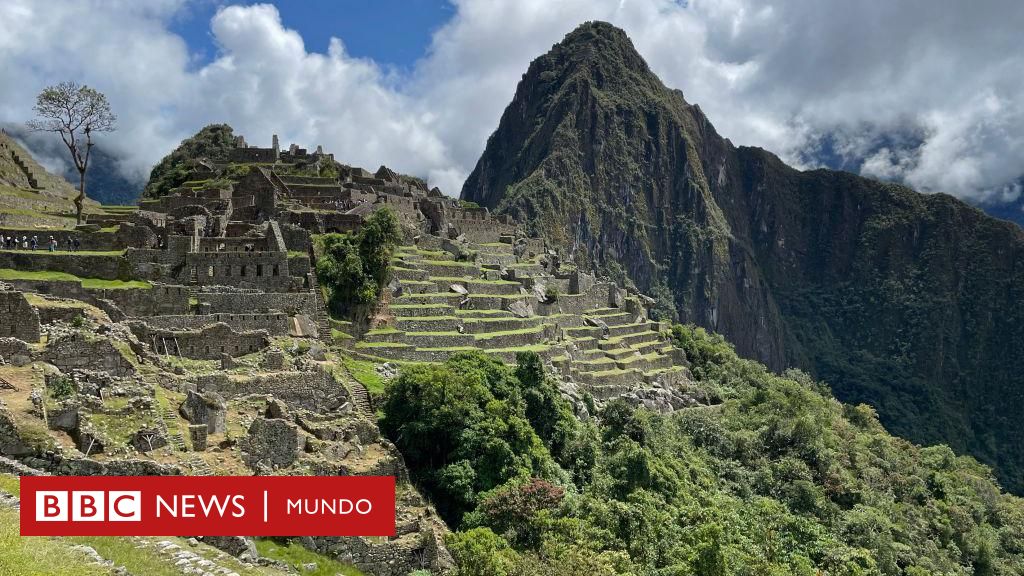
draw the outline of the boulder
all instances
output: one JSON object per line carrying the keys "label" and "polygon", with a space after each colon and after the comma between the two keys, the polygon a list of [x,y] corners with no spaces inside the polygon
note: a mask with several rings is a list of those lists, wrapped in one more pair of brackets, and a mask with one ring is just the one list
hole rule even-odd
{"label": "boulder", "polygon": [[241,536],[204,536],[199,538],[205,543],[238,558],[247,553],[252,559],[258,556],[254,542],[248,538]]}
{"label": "boulder", "polygon": [[267,406],[265,412],[265,418],[272,419],[280,419],[291,420],[291,419],[287,405],[282,400],[272,397],[267,400]]}
{"label": "boulder", "polygon": [[201,393],[189,390],[186,400],[179,407],[179,413],[192,424],[207,424],[209,434],[222,433],[226,428],[226,405],[224,399],[218,394],[214,392]]}

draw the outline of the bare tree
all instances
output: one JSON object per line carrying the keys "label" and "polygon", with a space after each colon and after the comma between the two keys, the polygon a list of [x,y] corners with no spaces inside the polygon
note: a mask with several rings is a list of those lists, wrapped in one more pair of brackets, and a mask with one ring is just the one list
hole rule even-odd
{"label": "bare tree", "polygon": [[104,94],[92,88],[69,81],[45,88],[38,96],[34,110],[39,117],[27,123],[29,130],[58,133],[69,150],[74,164],[80,176],[79,193],[74,200],[78,225],[83,223],[83,209],[86,196],[86,175],[91,149],[95,144],[92,139],[93,133],[115,131],[116,116],[112,113],[108,100]]}

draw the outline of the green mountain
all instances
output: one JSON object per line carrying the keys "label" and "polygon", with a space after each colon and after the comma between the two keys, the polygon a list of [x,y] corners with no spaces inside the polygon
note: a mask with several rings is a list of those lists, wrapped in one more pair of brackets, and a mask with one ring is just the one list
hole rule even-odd
{"label": "green mountain", "polygon": [[232,127],[226,124],[212,124],[206,126],[194,135],[184,140],[169,154],[162,159],[153,169],[143,191],[143,198],[155,198],[165,195],[188,180],[189,174],[193,168],[190,161],[201,158],[218,158],[226,155],[227,151],[237,146]]}
{"label": "green mountain", "polygon": [[877,406],[882,422],[895,433],[921,443],[946,443],[995,467],[1005,486],[1024,492],[1024,322],[1024,231],[1012,223],[996,220],[945,194],[923,195],[903,187],[832,170],[797,171],[762,149],[736,146],[719,135],[697,105],[688,104],[680,91],[666,88],[638,54],[623,31],[604,23],[587,23],[532,63],[462,191],[462,198],[515,216],[579,263],[628,279],[663,303],[663,313],[722,332],[744,356],[757,358],[774,370],[796,365],[829,382],[840,400]]}

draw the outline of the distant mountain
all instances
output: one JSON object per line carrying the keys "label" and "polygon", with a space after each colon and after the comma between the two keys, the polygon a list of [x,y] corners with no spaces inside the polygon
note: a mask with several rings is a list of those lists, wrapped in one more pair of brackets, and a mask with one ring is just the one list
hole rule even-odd
{"label": "distant mountain", "polygon": [[[144,182],[134,180],[125,176],[119,168],[119,158],[101,143],[92,149],[87,175],[87,196],[105,205],[127,205],[136,204],[140,196]],[[29,132],[19,125],[5,124],[4,128],[8,134],[23,144],[35,159],[66,180],[77,189],[79,175],[71,163],[69,153],[61,140],[55,135]]]}
{"label": "distant mountain", "polygon": [[1024,231],[944,194],[921,195],[908,188],[831,170],[797,171],[763,149],[736,146],[719,135],[700,109],[660,82],[621,30],[604,23],[587,23],[531,64],[462,191],[462,198],[514,216],[559,245],[577,262],[621,276],[658,298],[665,312],[724,333],[742,352],[775,368],[797,365],[830,382],[841,401],[872,403],[889,429],[920,443],[945,442],[994,466],[1009,489],[1024,492],[1024,286]]}

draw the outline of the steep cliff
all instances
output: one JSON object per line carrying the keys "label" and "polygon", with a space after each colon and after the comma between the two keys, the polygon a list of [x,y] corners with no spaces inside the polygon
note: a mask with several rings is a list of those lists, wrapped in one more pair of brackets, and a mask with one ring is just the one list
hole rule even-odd
{"label": "steep cliff", "polygon": [[702,324],[726,335],[742,354],[758,358],[773,368],[798,365],[829,381],[841,400],[873,403],[891,430],[919,442],[944,442],[994,465],[1009,488],[1024,491],[1024,427],[1017,418],[1024,407],[1024,317],[1019,303],[1024,295],[1024,232],[945,195],[922,195],[906,188],[829,170],[799,172],[762,149],[738,147],[718,135],[698,106],[686,103],[680,91],[666,88],[650,70],[623,31],[605,23],[587,23],[531,64],[462,192],[462,198],[513,215],[560,246],[578,262],[630,278],[641,290],[670,299],[680,320]]}

